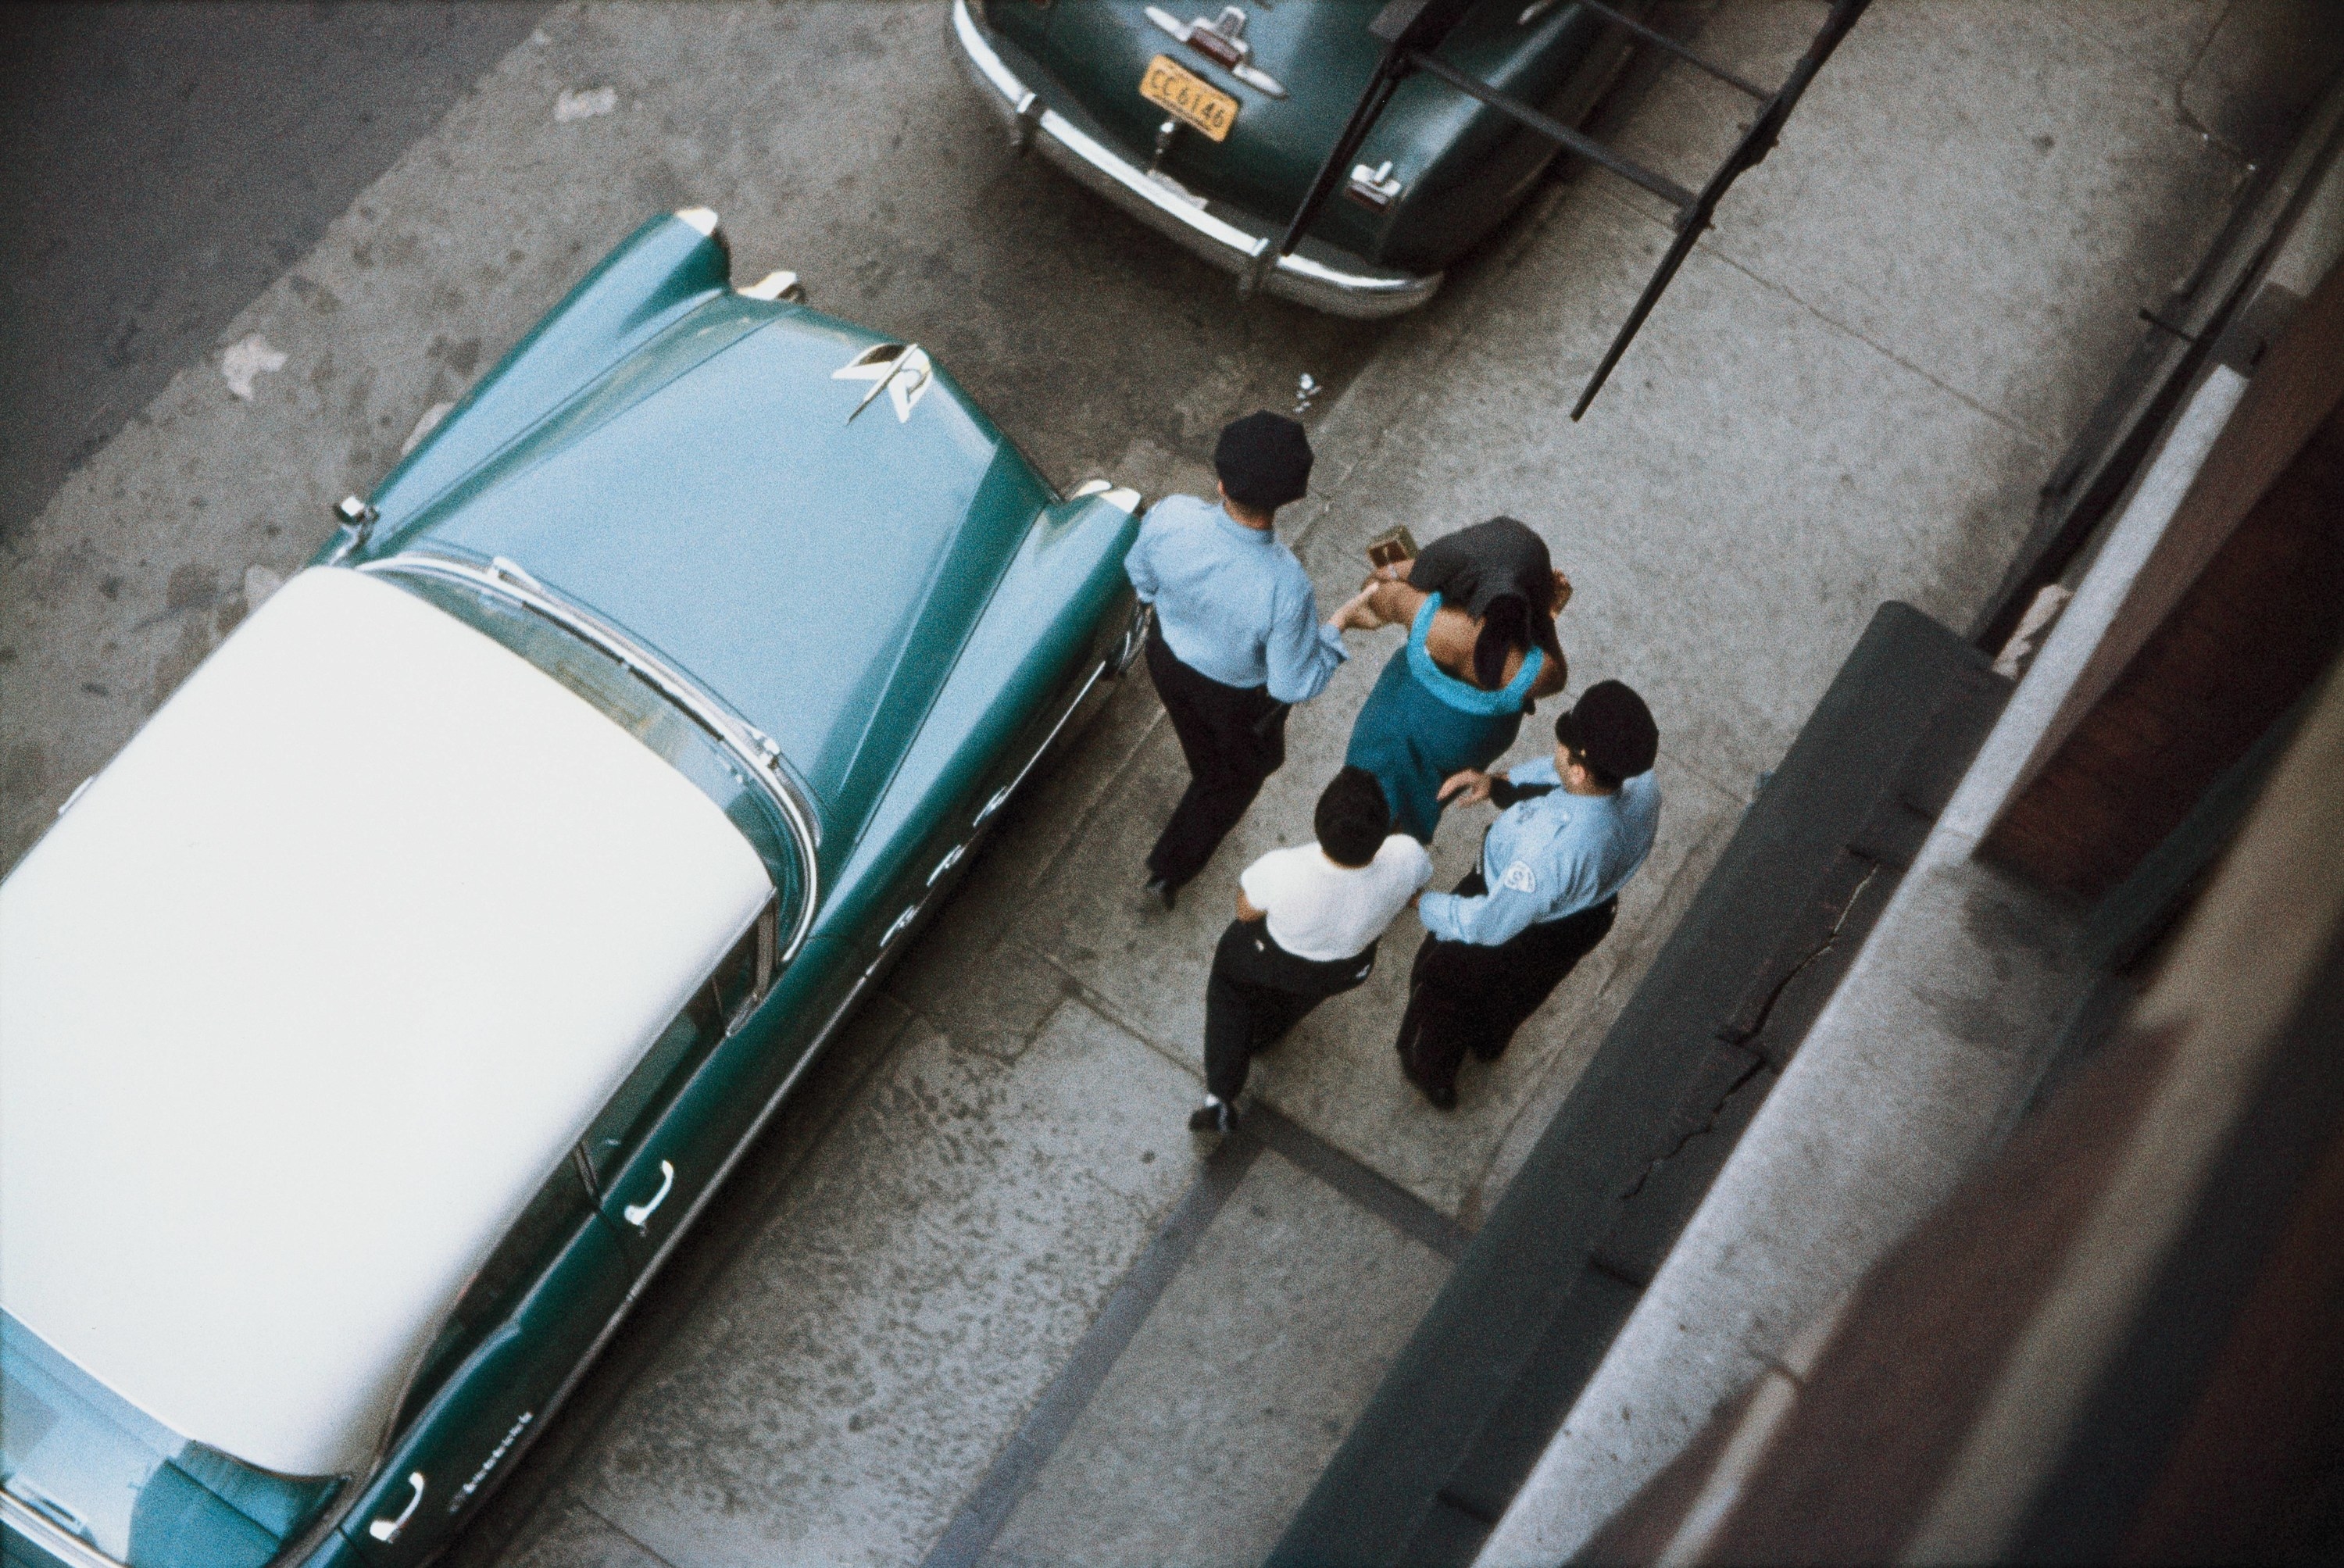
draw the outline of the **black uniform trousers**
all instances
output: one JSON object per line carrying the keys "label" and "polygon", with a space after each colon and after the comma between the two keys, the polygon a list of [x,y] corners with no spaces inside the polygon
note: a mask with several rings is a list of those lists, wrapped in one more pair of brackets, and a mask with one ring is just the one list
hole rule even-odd
{"label": "black uniform trousers", "polygon": [[1160,629],[1152,633],[1146,647],[1149,672],[1181,746],[1191,781],[1147,859],[1149,875],[1177,888],[1194,879],[1209,859],[1222,839],[1243,815],[1268,778],[1283,764],[1287,705],[1271,699],[1266,688],[1238,688],[1214,681],[1182,663],[1163,641]]}
{"label": "black uniform trousers", "polygon": [[1251,1055],[1279,1040],[1321,1001],[1361,985],[1373,970],[1376,943],[1347,958],[1324,962],[1301,958],[1282,948],[1268,933],[1266,921],[1232,921],[1218,943],[1207,981],[1205,1034],[1206,1077],[1208,1091],[1225,1102],[1233,1102],[1247,1080]]}
{"label": "black uniform trousers", "polygon": [[[1405,1074],[1437,1105],[1453,1104],[1455,1078],[1467,1050],[1486,1062],[1502,1055],[1515,1029],[1533,1013],[1583,956],[1600,944],[1612,927],[1617,910],[1617,896],[1561,919],[1531,926],[1505,943],[1493,946],[1448,941],[1428,933],[1412,965],[1409,997],[1396,1043]],[[1460,896],[1478,896],[1488,890],[1478,867],[1453,889]]]}

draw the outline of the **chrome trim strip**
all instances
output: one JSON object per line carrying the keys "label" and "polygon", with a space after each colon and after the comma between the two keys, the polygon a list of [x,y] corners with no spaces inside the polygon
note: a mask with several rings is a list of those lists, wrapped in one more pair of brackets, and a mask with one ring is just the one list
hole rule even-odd
{"label": "chrome trim strip", "polygon": [[11,1493],[0,1490],[0,1517],[35,1545],[76,1568],[121,1568],[121,1564],[82,1540],[71,1535],[60,1526]]}
{"label": "chrome trim strip", "polygon": [[1095,496],[1102,497],[1106,502],[1122,511],[1127,515],[1137,510],[1143,499],[1139,492],[1127,487],[1117,486],[1106,478],[1094,478],[1077,486],[1066,495],[1068,500],[1086,499]]}
{"label": "chrome trim strip", "polygon": [[1153,624],[1153,603],[1140,602],[1137,604],[1116,652],[1112,657],[1113,673],[1117,679],[1123,676],[1142,653],[1147,634]]}
{"label": "chrome trim strip", "polygon": [[1027,760],[1009,784],[995,792],[971,821],[972,829],[981,825],[1012,798],[1033,769],[1048,752],[1075,713],[1112,665],[1112,661],[1104,661],[1094,670],[1074,699],[1062,713],[1043,743]]}
{"label": "chrome trim strip", "polygon": [[516,566],[500,560],[490,568],[437,553],[408,552],[361,564],[356,570],[366,573],[409,574],[446,579],[502,596],[560,625],[640,674],[729,751],[782,814],[805,883],[794,927],[777,961],[784,964],[798,951],[809,933],[819,898],[816,849],[820,843],[819,819],[781,767],[779,746],[745,720],[740,720],[682,673],[594,612],[558,594]]}
{"label": "chrome trim strip", "polygon": [[[968,0],[954,0],[950,25],[971,76],[1018,137],[1031,135],[1046,156],[1086,185],[1222,268],[1246,276],[1261,270],[1277,242],[1184,202],[1119,156],[1046,106],[1035,115],[1038,98],[999,56],[973,16]],[[1261,282],[1268,291],[1334,314],[1364,319],[1396,315],[1420,306],[1438,289],[1443,275],[1376,274],[1347,272],[1298,253],[1278,258]]]}

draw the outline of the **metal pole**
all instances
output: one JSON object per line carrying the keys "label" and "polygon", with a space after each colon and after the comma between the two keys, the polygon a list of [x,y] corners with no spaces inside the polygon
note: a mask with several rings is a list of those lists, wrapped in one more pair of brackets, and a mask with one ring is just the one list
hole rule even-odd
{"label": "metal pole", "polygon": [[1684,210],[1697,200],[1692,192],[1527,105],[1490,87],[1440,59],[1420,51],[1411,51],[1410,63],[1465,94],[1505,114],[1531,129],[1556,141],[1573,154],[1591,161]]}
{"label": "metal pole", "polygon": [[1274,267],[1278,258],[1291,254],[1346,173],[1346,168],[1381,114],[1399,81],[1409,73],[1409,52],[1421,46],[1436,47],[1460,18],[1471,0],[1389,0],[1369,24],[1369,31],[1386,46],[1370,79],[1277,247],[1263,256],[1262,266]]}
{"label": "metal pole", "polygon": [[1681,214],[1676,238],[1571,412],[1572,421],[1581,420],[1658,299],[1711,221],[1716,205],[1739,176],[1763,160],[1774,146],[1783,126],[1814,76],[1870,4],[1870,0],[1834,0],[1833,9],[1804,55],[1693,204]]}
{"label": "metal pole", "polygon": [[1274,267],[1276,259],[1292,253],[1300,238],[1332,194],[1349,159],[1358,152],[1408,66],[1402,46],[1397,43],[1388,46],[1367,87],[1269,258]]}
{"label": "metal pole", "polygon": [[1701,56],[1685,44],[1599,0],[1576,0],[1579,5],[1747,95],[1763,102],[1773,96],[1770,92]]}

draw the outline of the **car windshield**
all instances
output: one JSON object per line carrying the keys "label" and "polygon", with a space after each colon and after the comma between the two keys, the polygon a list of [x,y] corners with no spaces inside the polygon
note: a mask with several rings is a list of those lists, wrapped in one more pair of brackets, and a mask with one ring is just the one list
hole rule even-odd
{"label": "car windshield", "polygon": [[758,803],[761,793],[745,780],[726,752],[702,729],[627,666],[559,625],[487,589],[433,576],[403,572],[385,573],[382,579],[444,611],[510,650],[590,703],[677,769],[722,809],[773,870],[788,907],[795,879],[795,861],[783,844],[780,830]]}
{"label": "car windshield", "polygon": [[309,1525],[343,1482],[338,1477],[297,1478],[263,1472],[175,1432],[100,1383],[10,1316],[0,1312],[0,1485],[14,1501],[81,1543],[129,1568],[260,1568]]}

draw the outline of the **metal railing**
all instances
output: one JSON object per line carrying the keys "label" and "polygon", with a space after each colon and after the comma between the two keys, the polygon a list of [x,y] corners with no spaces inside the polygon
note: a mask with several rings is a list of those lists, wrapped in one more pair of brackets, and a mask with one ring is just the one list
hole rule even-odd
{"label": "metal railing", "polygon": [[1600,0],[1578,0],[1579,5],[1757,101],[1763,106],[1726,157],[1699,191],[1690,189],[1531,106],[1487,86],[1438,56],[1437,51],[1474,0],[1390,0],[1368,25],[1385,46],[1375,70],[1278,244],[1266,258],[1266,267],[1292,253],[1333,194],[1401,80],[1420,70],[1477,99],[1566,149],[1656,196],[1676,207],[1675,238],[1571,411],[1572,420],[1581,419],[1712,219],[1715,207],[1738,177],[1764,159],[1814,76],[1867,7],[1871,0],[1834,0],[1824,21],[1781,86],[1770,91]]}

